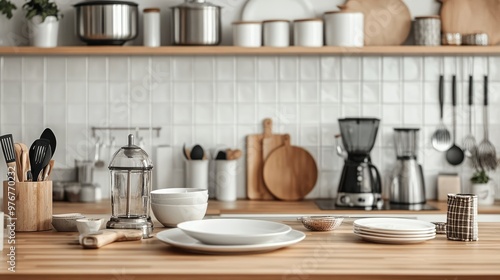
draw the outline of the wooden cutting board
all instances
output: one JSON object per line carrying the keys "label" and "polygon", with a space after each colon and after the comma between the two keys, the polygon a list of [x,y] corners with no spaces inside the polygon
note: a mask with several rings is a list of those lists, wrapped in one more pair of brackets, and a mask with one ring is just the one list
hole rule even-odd
{"label": "wooden cutting board", "polygon": [[273,150],[283,145],[284,143],[283,135],[273,134],[272,131],[272,120],[268,118],[263,121],[263,125],[264,133],[262,134],[251,135],[247,136],[247,198],[255,200],[275,200],[275,197],[270,193],[265,184],[263,178],[263,168],[265,160]]}
{"label": "wooden cutting board", "polygon": [[412,20],[410,12],[408,8],[402,0],[348,0],[345,4],[339,7],[342,12],[362,12],[364,15],[364,42],[365,46],[379,46],[400,45],[404,43],[410,32],[411,28]]}
{"label": "wooden cutting board", "polygon": [[314,159],[306,150],[299,147],[291,146],[289,135],[285,135],[285,144],[271,153],[265,163],[263,174],[265,183],[267,187],[273,195],[282,200],[302,200],[314,187],[317,181],[318,175],[318,171],[316,163]]}
{"label": "wooden cutting board", "polygon": [[441,9],[442,31],[446,33],[459,33],[463,34],[478,33],[487,33],[489,36],[489,45],[495,45],[500,43],[500,30],[498,27],[500,24],[500,0],[476,0],[472,1],[468,0],[440,0],[442,3]]}

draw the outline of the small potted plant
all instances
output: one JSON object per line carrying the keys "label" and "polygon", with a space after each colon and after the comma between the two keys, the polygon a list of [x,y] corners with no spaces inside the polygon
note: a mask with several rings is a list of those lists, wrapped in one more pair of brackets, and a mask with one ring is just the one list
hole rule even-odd
{"label": "small potted plant", "polygon": [[17,9],[16,5],[11,2],[8,0],[0,0],[0,14],[4,15],[5,16],[9,19],[12,18],[13,14],[13,10]]}
{"label": "small potted plant", "polygon": [[26,19],[29,21],[31,45],[38,47],[53,47],[57,46],[59,20],[62,16],[56,3],[49,0],[29,0],[22,6],[26,13]]}
{"label": "small potted plant", "polygon": [[484,168],[478,164],[475,165],[475,171],[470,179],[472,184],[471,188],[471,192],[477,195],[478,199],[478,205],[490,205],[494,204],[495,196],[495,186],[491,179]]}

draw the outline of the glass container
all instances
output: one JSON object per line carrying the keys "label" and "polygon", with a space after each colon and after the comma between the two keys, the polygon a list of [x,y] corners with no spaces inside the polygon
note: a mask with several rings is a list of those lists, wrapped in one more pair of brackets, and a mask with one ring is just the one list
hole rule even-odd
{"label": "glass container", "polygon": [[416,159],[418,154],[419,134],[419,128],[394,128],[394,139],[395,145],[396,155],[398,159]]}

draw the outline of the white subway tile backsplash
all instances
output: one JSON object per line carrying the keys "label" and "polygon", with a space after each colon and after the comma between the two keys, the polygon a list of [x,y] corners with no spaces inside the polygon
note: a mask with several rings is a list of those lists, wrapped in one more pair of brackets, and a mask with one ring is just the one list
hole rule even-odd
{"label": "white subway tile backsplash", "polygon": [[[424,165],[429,191],[435,191],[435,177],[438,171],[453,171],[463,173],[466,179],[472,170],[468,166],[454,167],[447,164],[442,153],[434,152],[429,139],[439,123],[438,88],[439,74],[446,73],[444,121],[450,130],[452,117],[451,96],[451,74],[458,73],[457,131],[459,144],[468,130],[467,98],[468,77],[472,60],[468,57],[403,57],[351,56],[194,56],[70,57],[36,57],[0,57],[0,132],[15,133],[18,140],[38,137],[41,130],[48,126],[56,130],[61,150],[55,156],[61,166],[73,166],[73,159],[85,159],[92,155],[94,142],[90,126],[158,126],[162,128],[159,138],[152,132],[141,132],[148,150],[154,145],[171,144],[177,153],[174,161],[175,184],[182,187],[184,166],[180,148],[184,143],[188,145],[201,144],[209,150],[219,145],[244,149],[247,134],[263,133],[262,120],[269,117],[274,120],[274,133],[289,133],[292,138],[292,144],[304,147],[316,158],[320,174],[317,185],[309,197],[333,197],[336,193],[343,161],[335,152],[335,135],[339,133],[337,118],[362,116],[381,118],[382,123],[372,155],[373,161],[382,172],[386,182],[394,164],[393,127],[421,127],[421,150],[419,159]],[[473,131],[479,141],[483,136],[482,122],[483,77],[490,62],[490,140],[500,148],[500,113],[495,109],[500,103],[500,70],[498,57],[475,57],[473,66],[475,81],[474,86]],[[237,179],[243,183],[238,191],[243,197],[245,176],[244,158]],[[122,143],[129,131],[113,134]]]}

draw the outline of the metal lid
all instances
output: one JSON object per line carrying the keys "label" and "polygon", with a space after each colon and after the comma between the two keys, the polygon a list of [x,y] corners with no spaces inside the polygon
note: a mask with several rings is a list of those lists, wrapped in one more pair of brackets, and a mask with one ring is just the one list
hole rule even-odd
{"label": "metal lid", "polygon": [[174,9],[178,8],[179,9],[221,9],[221,7],[213,4],[204,0],[185,0],[185,2],[179,5],[170,8]]}
{"label": "metal lid", "polygon": [[104,1],[100,0],[102,1],[87,1],[78,3],[74,5],[74,7],[92,5],[123,5],[138,6],[138,4],[133,2],[125,1]]}
{"label": "metal lid", "polygon": [[152,162],[147,153],[142,149],[134,144],[134,137],[132,133],[128,137],[128,144],[120,148],[113,156],[108,168],[111,170],[151,170],[153,167]]}

